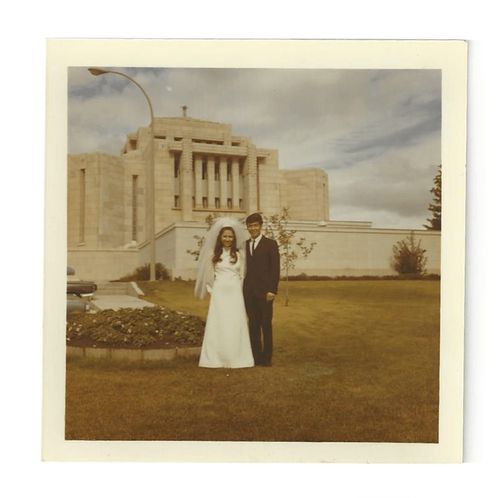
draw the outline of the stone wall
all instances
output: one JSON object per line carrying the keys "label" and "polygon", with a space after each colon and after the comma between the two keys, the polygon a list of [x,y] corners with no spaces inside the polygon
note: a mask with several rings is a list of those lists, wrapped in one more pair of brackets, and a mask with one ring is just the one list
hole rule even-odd
{"label": "stone wall", "polygon": [[139,266],[138,249],[130,249],[114,250],[110,249],[98,250],[74,249],[68,249],[68,255],[67,264],[75,269],[77,277],[83,280],[92,280],[96,281],[115,280],[133,272]]}
{"label": "stone wall", "polygon": [[324,221],[330,219],[329,206],[328,181],[328,176],[323,170],[315,168],[309,169],[282,170],[281,174],[283,178],[284,190],[284,195],[282,199],[282,205],[289,208],[290,217],[295,220],[305,220]]}
{"label": "stone wall", "polygon": [[124,222],[124,179],[122,163],[120,159],[110,155],[98,154],[98,162],[100,183],[99,202],[99,210],[98,214],[99,218],[98,231],[98,248],[113,248],[120,247],[131,239],[125,240],[126,232]]}
{"label": "stone wall", "polygon": [[[123,165],[124,203],[124,236],[125,244],[135,239],[137,243],[146,237],[145,208],[147,180],[145,168],[146,161],[141,151],[132,151],[121,157]],[[135,216],[135,235],[134,232],[134,223],[133,216]],[[135,198],[135,211],[134,208],[134,196]]]}
{"label": "stone wall", "polygon": [[278,154],[277,150],[269,150],[259,149],[258,160],[258,210],[264,213],[279,213],[284,204],[283,199],[283,184],[286,182],[279,169]]}
{"label": "stone wall", "polygon": [[[189,279],[195,278],[196,272],[196,262],[195,257],[187,252],[197,250],[197,241],[194,236],[203,236],[206,231],[207,224],[198,222],[179,222],[168,227],[157,235],[156,244],[156,261],[163,264],[169,272],[172,279],[178,278]],[[150,248],[149,243],[144,243],[139,246],[139,261],[141,265],[150,262]]]}
{"label": "stone wall", "polygon": [[123,166],[120,158],[106,154],[94,153],[68,156],[68,201],[67,205],[68,227],[68,234],[67,239],[68,247],[109,248],[119,247],[124,244],[124,188]]}
{"label": "stone wall", "polygon": [[[290,224],[289,228],[297,230],[296,241],[304,237],[308,243],[317,242],[309,258],[297,260],[295,269],[289,275],[305,273],[310,276],[380,276],[397,274],[391,269],[392,246],[413,233],[417,241],[421,240],[421,247],[427,250],[427,273],[440,274],[440,232],[421,230],[381,229],[370,228],[369,223],[328,222],[321,225],[309,222],[295,222]],[[161,261],[169,270],[173,278],[194,279],[196,275],[196,262],[194,257],[187,252],[196,248],[195,235],[203,235],[206,230],[206,225],[193,222],[173,225],[158,236],[157,243],[157,261]],[[149,244],[145,244],[140,247],[140,258],[141,264],[148,261],[149,253]]]}
{"label": "stone wall", "polygon": [[294,275],[304,273],[308,275],[341,276],[356,276],[369,275],[374,276],[393,275],[397,273],[391,268],[392,248],[397,242],[404,239],[413,233],[417,242],[421,240],[421,247],[426,249],[427,263],[427,273],[440,274],[440,253],[441,241],[440,232],[421,230],[383,229],[354,227],[336,227],[335,222],[331,222],[322,227],[314,227],[307,223],[295,224],[296,238],[305,237],[308,243],[317,242],[309,258],[298,260],[296,267],[290,274]]}
{"label": "stone wall", "polygon": [[[413,233],[416,239],[426,251],[428,273],[440,274],[440,232],[423,230],[375,229],[361,223],[350,225],[346,222],[329,222],[323,226],[306,222],[295,222],[289,227],[297,230],[296,238],[305,237],[308,243],[317,242],[314,250],[307,259],[299,259],[294,270],[289,273],[295,275],[302,273],[321,276],[359,276],[366,275],[379,276],[396,274],[390,266],[393,245]],[[84,279],[103,280],[117,279],[131,272],[139,266],[149,262],[149,244],[145,243],[136,249],[104,250],[69,249],[68,254],[68,264],[74,267],[79,277]],[[196,249],[196,235],[203,235],[206,230],[206,224],[194,222],[181,222],[172,225],[158,234],[156,244],[156,259],[168,269],[172,278],[195,279],[197,263],[195,257],[187,252]]]}

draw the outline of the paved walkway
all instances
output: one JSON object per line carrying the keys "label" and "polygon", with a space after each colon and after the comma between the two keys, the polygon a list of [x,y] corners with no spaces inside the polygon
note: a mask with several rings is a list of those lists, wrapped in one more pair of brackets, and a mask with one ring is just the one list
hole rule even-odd
{"label": "paved walkway", "polygon": [[146,307],[151,307],[155,306],[154,304],[139,298],[128,295],[101,295],[97,294],[92,300],[92,304],[100,310],[110,309],[115,310],[122,308],[129,308],[140,309]]}

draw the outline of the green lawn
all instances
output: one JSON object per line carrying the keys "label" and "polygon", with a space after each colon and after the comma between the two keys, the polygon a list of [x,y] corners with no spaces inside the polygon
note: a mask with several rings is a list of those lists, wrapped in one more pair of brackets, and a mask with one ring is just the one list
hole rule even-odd
{"label": "green lawn", "polygon": [[[291,282],[290,307],[284,307],[282,294],[275,302],[273,367],[230,370],[198,368],[196,359],[181,359],[168,363],[110,363],[86,360],[68,360],[67,373],[66,438],[90,440],[181,440],[405,442],[438,442],[439,373],[439,281],[392,281],[347,281]],[[184,282],[149,282],[141,285],[152,302],[205,317],[209,301],[196,301],[192,296],[192,284]]]}

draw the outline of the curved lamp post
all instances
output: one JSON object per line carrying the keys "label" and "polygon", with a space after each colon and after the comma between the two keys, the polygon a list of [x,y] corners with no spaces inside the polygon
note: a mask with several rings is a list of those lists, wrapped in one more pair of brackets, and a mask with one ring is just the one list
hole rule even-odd
{"label": "curved lamp post", "polygon": [[155,273],[156,262],[155,239],[155,188],[154,157],[154,116],[151,101],[147,94],[141,85],[127,74],[117,71],[103,69],[92,67],[87,69],[92,75],[97,76],[105,74],[115,74],[125,78],[137,86],[145,97],[149,107],[151,123],[151,140],[150,163],[147,186],[148,193],[147,198],[147,202],[148,206],[147,210],[148,216],[147,229],[148,237],[150,244],[150,280],[154,281],[156,276]]}

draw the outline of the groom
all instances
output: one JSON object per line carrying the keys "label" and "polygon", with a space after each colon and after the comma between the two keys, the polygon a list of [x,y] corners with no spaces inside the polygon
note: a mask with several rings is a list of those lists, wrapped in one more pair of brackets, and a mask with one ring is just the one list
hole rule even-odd
{"label": "groom", "polygon": [[246,226],[251,238],[246,241],[246,253],[247,271],[243,286],[243,290],[246,309],[249,319],[249,329],[252,351],[256,365],[271,366],[272,352],[273,346],[272,331],[273,302],[277,293],[280,273],[280,259],[278,247],[276,241],[265,237],[262,233],[263,218],[258,212],[247,217]]}

